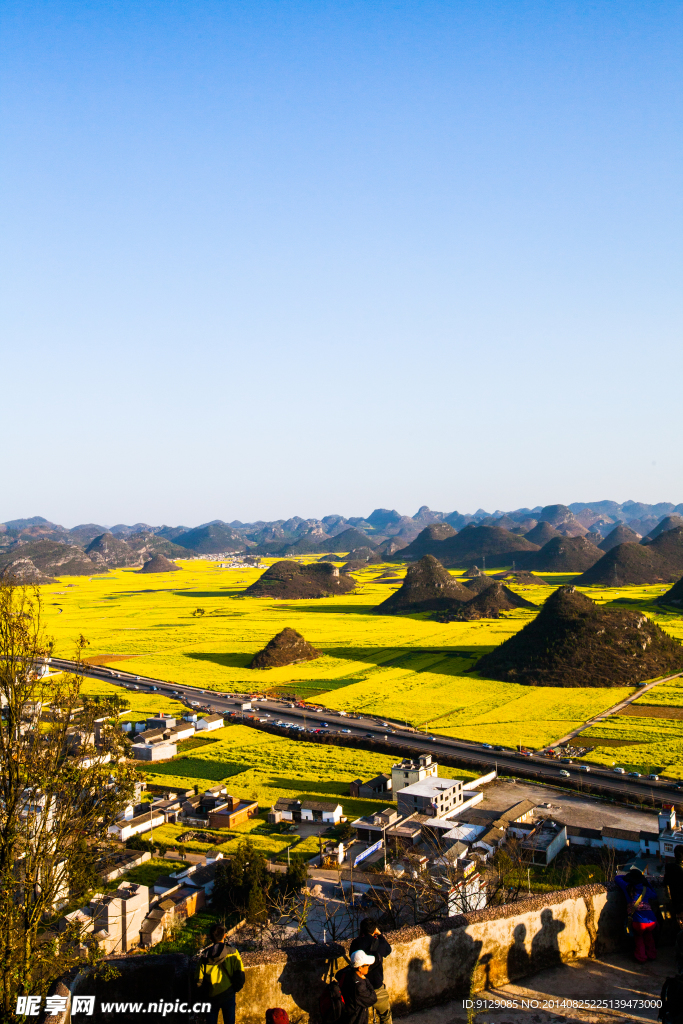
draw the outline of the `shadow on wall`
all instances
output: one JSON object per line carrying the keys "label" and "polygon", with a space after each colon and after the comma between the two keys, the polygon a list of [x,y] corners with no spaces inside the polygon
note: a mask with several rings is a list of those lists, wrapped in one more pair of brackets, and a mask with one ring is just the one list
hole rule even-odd
{"label": "shadow on wall", "polygon": [[548,908],[541,912],[541,927],[532,938],[530,952],[528,949],[526,924],[521,923],[516,926],[513,933],[513,943],[508,952],[507,961],[507,975],[510,980],[520,979],[542,970],[559,966],[563,963],[558,939],[559,933],[567,927],[564,922],[553,917],[552,911]]}
{"label": "shadow on wall", "polygon": [[[341,947],[335,946],[332,958],[327,960],[314,960],[306,962],[298,959],[287,961],[278,979],[282,993],[290,997],[299,1009],[310,1016],[313,1021],[319,1020],[319,1001],[326,985],[348,962]],[[290,1010],[290,1020],[297,1019]],[[264,1014],[267,1006],[263,1010]]]}
{"label": "shadow on wall", "polygon": [[395,1003],[393,1008],[406,1010],[441,1003],[450,998],[465,998],[470,994],[483,945],[481,941],[472,939],[463,927],[454,931],[437,934],[432,937],[429,944],[429,958],[431,969],[425,966],[425,961],[418,957],[411,959],[408,965],[407,990],[407,1006]]}

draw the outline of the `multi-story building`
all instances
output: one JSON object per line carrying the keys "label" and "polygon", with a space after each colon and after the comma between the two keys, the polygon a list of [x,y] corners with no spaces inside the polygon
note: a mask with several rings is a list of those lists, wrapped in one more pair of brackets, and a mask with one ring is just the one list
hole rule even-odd
{"label": "multi-story building", "polygon": [[95,939],[107,954],[126,952],[140,944],[140,930],[149,910],[149,890],[147,886],[124,882],[112,895],[94,897],[88,908],[93,918],[92,930]]}
{"label": "multi-story building", "polygon": [[429,816],[444,817],[461,805],[463,801],[463,785],[461,780],[456,780],[431,776],[400,789],[397,793],[397,808],[399,815],[405,816],[416,813],[423,814]]}
{"label": "multi-story building", "polygon": [[394,794],[402,789],[427,778],[436,777],[438,773],[438,765],[434,762],[430,754],[420,755],[419,760],[413,760],[406,758],[392,766],[392,783],[391,788]]}

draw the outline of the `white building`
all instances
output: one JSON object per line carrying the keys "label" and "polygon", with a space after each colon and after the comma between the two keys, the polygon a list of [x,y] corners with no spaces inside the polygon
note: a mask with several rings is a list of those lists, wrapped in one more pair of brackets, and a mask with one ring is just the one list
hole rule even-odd
{"label": "white building", "polygon": [[463,803],[463,785],[461,780],[456,780],[431,776],[399,790],[397,794],[397,808],[399,815],[407,815],[417,813],[439,817],[445,817]]}
{"label": "white building", "polygon": [[130,818],[123,818],[110,825],[107,832],[122,842],[124,842],[132,836],[145,833],[156,827],[163,825],[166,821],[163,812],[153,810]]}
{"label": "white building", "polygon": [[153,743],[136,743],[132,745],[132,750],[134,758],[138,760],[147,760],[151,761],[166,760],[174,757],[177,753],[177,747],[175,743],[162,741]]}
{"label": "white building", "polygon": [[213,731],[224,727],[224,720],[223,716],[217,714],[198,719],[196,726],[197,731]]}
{"label": "white building", "polygon": [[392,792],[395,793],[426,778],[436,777],[438,773],[438,765],[434,763],[430,754],[420,755],[419,760],[413,760],[406,758],[392,766]]}

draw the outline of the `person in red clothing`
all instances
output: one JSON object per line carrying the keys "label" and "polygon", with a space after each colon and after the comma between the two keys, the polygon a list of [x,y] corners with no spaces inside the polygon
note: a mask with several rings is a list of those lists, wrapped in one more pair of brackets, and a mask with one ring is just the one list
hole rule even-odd
{"label": "person in red clothing", "polygon": [[266,1011],[265,1024],[289,1024],[289,1018],[287,1012],[281,1008],[271,1008]]}
{"label": "person in red clothing", "polygon": [[642,872],[634,868],[624,876],[617,876],[615,880],[626,901],[626,910],[629,929],[634,938],[634,954],[637,961],[641,963],[656,959],[657,955],[654,938],[657,921],[653,905],[657,899],[656,892],[651,888]]}

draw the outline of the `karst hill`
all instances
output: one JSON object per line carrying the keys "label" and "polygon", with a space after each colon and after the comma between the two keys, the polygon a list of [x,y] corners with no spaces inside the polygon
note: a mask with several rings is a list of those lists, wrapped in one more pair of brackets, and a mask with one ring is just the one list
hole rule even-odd
{"label": "karst hill", "polygon": [[29,558],[17,558],[5,565],[0,570],[0,580],[3,583],[16,583],[22,585],[28,585],[49,584],[57,581],[39,570]]}
{"label": "karst hill", "polygon": [[86,553],[92,561],[106,568],[128,567],[140,564],[141,560],[140,554],[132,549],[126,541],[119,537],[115,537],[112,533],[106,532],[91,540],[86,549]]}
{"label": "karst hill", "polygon": [[322,652],[319,651],[306,641],[302,635],[292,628],[286,627],[268,642],[266,646],[254,656],[249,667],[256,669],[265,669],[288,666],[292,664],[314,660],[322,656]]}
{"label": "karst hill", "polygon": [[602,554],[596,545],[583,537],[560,536],[553,538],[545,544],[541,550],[532,554],[519,557],[520,565],[529,570],[551,572],[568,573],[583,572],[602,558]]}
{"label": "karst hill", "polygon": [[531,586],[548,586],[545,580],[536,576],[532,573],[524,570],[514,570],[512,571],[506,571],[495,574],[492,578],[500,580],[506,580],[522,587]]}
{"label": "karst hill", "polygon": [[619,545],[625,543],[638,543],[641,539],[640,535],[625,524],[619,524],[615,529],[610,532],[598,546],[601,551],[606,552]]}
{"label": "karst hill", "polygon": [[661,533],[648,544],[626,543],[620,544],[605,553],[601,559],[583,573],[575,582],[581,586],[602,586],[607,587],[643,584],[672,583],[683,573],[683,527],[677,527]]}
{"label": "karst hill", "polygon": [[446,609],[455,603],[471,600],[472,595],[468,589],[453,578],[433,555],[425,555],[420,561],[409,565],[402,586],[374,609],[375,613],[385,615],[402,615],[434,610]]}
{"label": "karst hill", "polygon": [[655,603],[664,607],[671,606],[675,608],[679,608],[683,607],[683,576],[670,589],[655,600]]}
{"label": "karst hill", "polygon": [[570,585],[556,590],[547,600],[536,617],[519,632],[480,659],[476,665],[477,671],[488,678],[537,686],[579,687],[636,685],[645,680],[683,670],[683,647],[640,612],[599,606]]}
{"label": "karst hill", "polygon": [[81,548],[76,545],[49,540],[40,540],[24,543],[0,554],[0,569],[19,558],[29,559],[40,572],[49,576],[92,575],[107,571],[107,567],[101,564],[97,564],[90,559]]}
{"label": "karst hill", "polygon": [[162,554],[158,553],[148,560],[138,572],[141,573],[163,573],[175,571],[182,571],[181,567],[172,562]]}
{"label": "karst hill", "polygon": [[479,574],[463,581],[463,585],[470,594],[470,599],[479,594],[493,585],[495,581],[490,577],[480,572]]}
{"label": "karst hill", "polygon": [[679,515],[670,515],[661,520],[643,539],[642,543],[649,543],[658,537],[663,533],[668,532],[677,528],[683,527],[683,517]]}
{"label": "karst hill", "polygon": [[459,532],[442,538],[433,536],[428,526],[409,547],[397,553],[396,558],[411,560],[410,550],[414,546],[414,551],[432,555],[447,567],[481,566],[485,563],[488,568],[510,566],[520,555],[539,550],[538,546],[525,538],[498,527],[468,524]]}
{"label": "karst hill", "polygon": [[401,558],[411,561],[419,560],[426,554],[434,554],[434,545],[456,535],[456,530],[448,523],[431,524],[421,531],[417,538],[401,550]]}
{"label": "karst hill", "polygon": [[541,547],[542,547],[554,538],[562,537],[563,535],[546,521],[540,521],[538,524],[524,535],[527,540]]}
{"label": "karst hill", "polygon": [[436,613],[435,620],[442,622],[468,621],[484,618],[498,618],[502,613],[520,608],[525,608],[537,611],[537,606],[514,592],[498,581],[490,580],[490,585],[485,586],[468,601],[458,606]]}
{"label": "karst hill", "polygon": [[354,581],[329,562],[302,565],[291,560],[281,560],[271,566],[249,587],[244,592],[245,596],[264,597],[275,599],[310,599],[321,598],[348,593],[354,589],[356,585]]}

